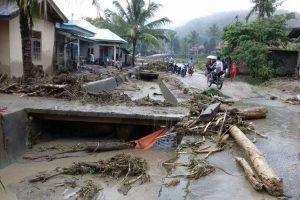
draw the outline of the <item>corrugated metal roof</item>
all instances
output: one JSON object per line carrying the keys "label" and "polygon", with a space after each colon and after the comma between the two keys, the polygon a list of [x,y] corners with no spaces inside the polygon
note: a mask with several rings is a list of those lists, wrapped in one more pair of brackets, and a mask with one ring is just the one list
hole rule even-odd
{"label": "corrugated metal roof", "polygon": [[14,17],[18,14],[19,10],[17,4],[15,3],[2,3],[4,2],[0,3],[0,18],[5,19],[10,19]]}
{"label": "corrugated metal roof", "polygon": [[85,20],[74,20],[64,24],[74,25],[78,26],[82,28],[90,31],[96,34],[92,37],[88,37],[86,38],[91,39],[97,41],[113,42],[122,43],[127,43],[127,41],[126,41],[108,29],[101,29],[96,27],[87,21]]}
{"label": "corrugated metal roof", "polygon": [[[0,19],[2,19],[9,20],[15,17],[19,14],[19,9],[16,3],[14,2],[6,2],[0,1]],[[47,8],[49,8],[51,7],[54,12],[58,15],[61,20],[58,22],[64,22],[68,20],[57,6],[52,0],[47,0],[47,3],[49,3],[50,7]]]}

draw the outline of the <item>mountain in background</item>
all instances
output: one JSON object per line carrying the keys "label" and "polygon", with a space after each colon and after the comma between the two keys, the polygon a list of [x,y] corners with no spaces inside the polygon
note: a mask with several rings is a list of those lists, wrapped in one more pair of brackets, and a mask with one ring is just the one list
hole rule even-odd
{"label": "mountain in background", "polygon": [[[197,31],[202,39],[205,40],[208,38],[208,29],[214,24],[215,24],[219,27],[220,31],[222,31],[224,27],[230,24],[232,24],[236,22],[236,16],[238,16],[238,20],[240,21],[244,21],[246,16],[250,12],[247,10],[243,10],[239,11],[223,12],[217,13],[212,15],[191,20],[184,25],[176,28],[175,29],[175,30],[180,39],[186,36],[192,31]],[[289,27],[293,27],[298,26],[300,25],[300,13],[296,13],[296,19],[289,22]],[[289,11],[281,10],[280,10],[276,13],[279,14],[287,13]],[[253,21],[254,17],[252,17]],[[251,17],[250,20],[251,22]]]}

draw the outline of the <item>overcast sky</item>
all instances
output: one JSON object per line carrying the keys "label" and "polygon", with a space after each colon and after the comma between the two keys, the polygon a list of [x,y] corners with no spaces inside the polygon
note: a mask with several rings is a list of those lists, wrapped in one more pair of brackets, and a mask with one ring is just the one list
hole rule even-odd
{"label": "overcast sky", "polygon": [[[171,27],[175,27],[179,26],[192,19],[199,18],[197,17],[207,16],[217,12],[237,10],[244,10],[249,9],[253,6],[250,2],[250,0],[182,0],[153,0],[154,2],[162,4],[163,6],[159,11],[157,17],[167,17],[172,20],[172,24],[168,25]],[[57,4],[63,11],[70,20],[73,12],[73,19],[77,19],[88,16],[89,17],[97,17],[97,11],[95,7],[91,6],[92,0],[54,0]],[[296,11],[300,12],[300,0],[286,0],[283,4],[279,9],[283,9],[291,11]],[[114,8],[112,4],[112,0],[99,0],[100,3],[103,10],[107,8],[114,10]],[[124,0],[120,0],[118,1],[124,4],[126,1]],[[149,1],[145,0],[147,2]]]}

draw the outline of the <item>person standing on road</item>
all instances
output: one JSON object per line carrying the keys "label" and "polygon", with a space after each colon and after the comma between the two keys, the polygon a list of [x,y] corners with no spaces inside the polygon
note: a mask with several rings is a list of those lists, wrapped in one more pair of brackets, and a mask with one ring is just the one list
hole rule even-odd
{"label": "person standing on road", "polygon": [[228,65],[226,61],[223,59],[222,60],[223,68],[223,72],[225,75],[228,68]]}
{"label": "person standing on road", "polygon": [[231,75],[231,82],[235,76],[236,78],[237,72],[237,66],[234,62],[231,67],[231,73],[230,71]]}
{"label": "person standing on road", "polygon": [[190,69],[193,65],[193,58],[191,57],[188,62],[188,66]]}

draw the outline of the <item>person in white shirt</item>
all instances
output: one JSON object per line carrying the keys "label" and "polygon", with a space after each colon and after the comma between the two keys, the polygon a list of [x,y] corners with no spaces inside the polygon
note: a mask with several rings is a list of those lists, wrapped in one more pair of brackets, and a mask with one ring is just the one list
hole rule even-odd
{"label": "person in white shirt", "polygon": [[223,66],[223,64],[220,57],[217,57],[217,59],[215,68],[214,72],[215,71],[219,79],[224,73]]}

